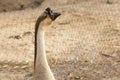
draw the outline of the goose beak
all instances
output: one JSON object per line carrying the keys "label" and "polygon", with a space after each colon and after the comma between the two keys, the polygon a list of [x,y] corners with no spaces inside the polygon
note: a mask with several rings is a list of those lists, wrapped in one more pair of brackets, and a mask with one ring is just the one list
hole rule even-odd
{"label": "goose beak", "polygon": [[45,9],[45,13],[49,15],[50,18],[54,21],[57,17],[61,15],[61,14],[57,12],[53,12],[49,7]]}
{"label": "goose beak", "polygon": [[59,13],[53,13],[53,20],[54,20],[62,14]]}

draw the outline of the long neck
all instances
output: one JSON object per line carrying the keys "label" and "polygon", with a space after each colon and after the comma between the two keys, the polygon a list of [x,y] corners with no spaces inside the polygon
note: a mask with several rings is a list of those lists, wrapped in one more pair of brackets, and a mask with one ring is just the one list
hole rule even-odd
{"label": "long neck", "polygon": [[53,75],[48,64],[45,51],[45,45],[44,34],[44,30],[43,29],[44,25],[43,25],[41,21],[41,23],[39,22],[40,23],[37,27],[36,25],[35,36],[35,58],[34,62],[35,60],[34,64],[35,78],[35,80],[55,80]]}

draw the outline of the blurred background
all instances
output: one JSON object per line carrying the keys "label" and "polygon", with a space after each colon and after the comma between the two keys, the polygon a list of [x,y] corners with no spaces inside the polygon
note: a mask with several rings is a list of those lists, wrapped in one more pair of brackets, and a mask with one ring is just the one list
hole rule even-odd
{"label": "blurred background", "polygon": [[45,8],[49,7],[55,11],[60,12],[62,15],[55,21],[50,25],[50,29],[46,32],[45,36],[46,48],[47,57],[48,61],[56,80],[120,80],[120,0],[0,0],[0,80],[33,80],[33,73],[34,51],[34,33],[35,23],[37,19],[44,10]]}

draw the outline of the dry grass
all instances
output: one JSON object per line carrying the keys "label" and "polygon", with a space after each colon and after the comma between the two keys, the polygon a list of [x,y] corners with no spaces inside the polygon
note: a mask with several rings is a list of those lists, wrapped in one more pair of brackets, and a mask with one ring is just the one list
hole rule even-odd
{"label": "dry grass", "polygon": [[[78,0],[74,1],[74,0],[69,1],[65,0],[59,4],[54,5],[52,4],[56,2],[51,3],[47,0],[41,5],[42,6],[35,9],[30,9],[26,10],[19,12],[21,11],[2,13],[0,15],[0,80],[32,80],[33,65],[34,49],[34,27],[35,21],[39,15],[48,3],[54,9],[61,12],[62,14],[51,26],[51,27],[46,33],[46,43],[47,55],[49,63],[54,74],[57,80],[112,80],[119,80],[120,78],[120,37],[120,20],[119,15],[120,17],[120,10],[119,12],[120,7],[119,5],[120,1],[114,0],[113,4],[106,4],[105,1],[101,0],[95,1],[97,0],[88,1]],[[61,7],[58,5],[62,5]]]}

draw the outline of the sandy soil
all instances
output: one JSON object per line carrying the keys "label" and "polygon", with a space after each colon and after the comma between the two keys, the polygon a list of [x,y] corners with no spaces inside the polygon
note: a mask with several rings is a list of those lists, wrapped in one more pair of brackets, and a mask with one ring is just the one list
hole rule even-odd
{"label": "sandy soil", "polygon": [[61,12],[62,14],[56,21],[52,23],[50,27],[51,27],[46,33],[46,47],[47,57],[51,68],[55,76],[56,80],[120,80],[120,13],[120,1],[116,0],[113,0],[111,4],[106,4],[106,0],[58,0],[58,3],[54,0],[45,0],[39,7],[32,9],[28,9],[20,11],[6,12],[7,13],[1,12],[0,15],[0,80],[32,80],[33,71],[34,45],[34,25],[37,18],[46,7],[46,6],[50,6],[53,10]]}
{"label": "sandy soil", "polygon": [[45,0],[0,0],[0,12],[8,12],[18,10],[23,10],[27,8],[34,8],[41,5],[41,3]]}

